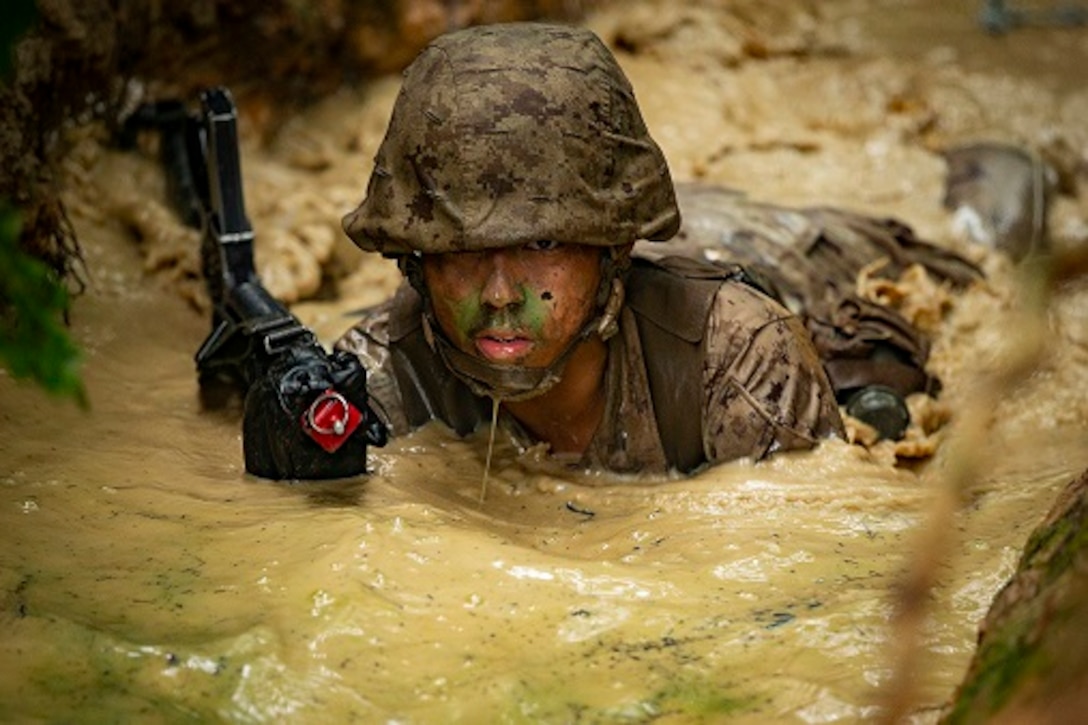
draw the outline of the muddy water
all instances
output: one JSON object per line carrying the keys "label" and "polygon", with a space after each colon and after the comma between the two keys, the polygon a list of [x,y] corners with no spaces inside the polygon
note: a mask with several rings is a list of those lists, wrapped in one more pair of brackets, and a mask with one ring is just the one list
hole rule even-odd
{"label": "muddy water", "polygon": [[[487,434],[463,442],[432,428],[371,453],[371,476],[337,484],[274,485],[243,474],[237,410],[202,411],[190,359],[207,326],[187,301],[185,235],[161,215],[134,221],[131,198],[152,209],[162,186],[150,161],[104,152],[91,140],[72,163],[71,204],[93,279],[74,311],[74,334],[85,347],[91,414],[0,378],[0,719],[65,721],[514,722],[853,721],[874,718],[876,698],[889,678],[894,590],[952,462],[943,443],[934,461],[896,467],[889,452],[838,443],[758,465],[731,463],[686,481],[640,482],[601,476],[559,477],[500,440],[486,502],[478,504]],[[1085,91],[1060,91],[998,66],[960,64],[955,37],[972,38],[971,4],[945,4],[930,19],[942,29],[940,45],[923,52],[909,45],[924,14],[915,3],[830,3],[812,53],[725,66],[669,49],[621,58],[678,178],[703,177],[783,201],[836,203],[901,216],[938,242],[964,247],[939,204],[942,166],[932,146],[974,134],[1047,144],[1056,134],[1083,154]],[[1060,289],[1044,320],[1048,344],[1029,378],[994,402],[984,472],[959,513],[922,636],[925,666],[916,685],[921,720],[951,694],[971,653],[978,622],[1057,490],[1088,461],[1088,284]],[[317,108],[268,149],[246,147],[251,214],[262,238],[283,240],[264,254],[263,270],[288,294],[311,285],[312,265],[360,265],[326,230],[357,195],[396,87],[393,78]],[[953,410],[967,398],[977,372],[1000,368],[1021,324],[1008,265],[985,256],[991,280],[962,297],[943,323],[933,358]],[[389,267],[368,263],[343,273],[343,299],[295,307],[329,341],[348,324],[343,313],[389,293]],[[1083,198],[1065,198],[1054,212],[1063,243],[1075,243],[1087,217]],[[607,33],[625,20],[602,13],[593,26]],[[868,28],[891,33],[907,27],[885,50]],[[159,232],[134,245],[132,227]],[[966,104],[1000,90],[1012,99]],[[888,18],[897,11],[916,25],[898,26]]]}

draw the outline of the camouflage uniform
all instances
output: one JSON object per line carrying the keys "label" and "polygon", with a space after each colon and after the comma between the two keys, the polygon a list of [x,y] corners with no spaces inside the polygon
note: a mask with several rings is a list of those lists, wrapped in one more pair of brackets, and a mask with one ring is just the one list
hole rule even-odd
{"label": "camouflage uniform", "polygon": [[[344,219],[344,229],[361,248],[398,258],[409,280],[392,300],[369,311],[336,345],[359,355],[369,371],[368,385],[374,405],[396,436],[437,418],[464,435],[490,419],[492,403],[462,371],[437,354],[445,343],[430,314],[428,292],[419,275],[419,255],[520,245],[543,239],[602,247],[602,278],[597,317],[586,325],[585,334],[599,334],[608,346],[604,417],[577,465],[623,472],[693,471],[703,464],[812,446],[823,437],[842,433],[838,410],[821,363],[800,321],[746,282],[738,269],[677,261],[628,260],[625,246],[637,240],[666,240],[677,232],[680,220],[673,187],[663,155],[648,134],[628,82],[609,51],[591,32],[573,27],[515,24],[467,29],[437,39],[409,68],[363,202]],[[504,424],[526,444],[533,443],[511,417]]]}
{"label": "camouflage uniform", "polygon": [[684,221],[677,235],[664,244],[636,244],[636,253],[649,256],[678,255],[705,260],[725,260],[743,266],[773,296],[801,318],[812,337],[840,402],[866,386],[881,385],[903,397],[916,392],[938,393],[940,382],[926,370],[930,341],[897,311],[858,296],[856,289],[861,270],[877,261],[881,266],[871,274],[895,281],[911,266],[921,266],[929,276],[953,289],[961,289],[982,276],[980,269],[959,255],[916,238],[912,230],[897,220],[874,218],[846,210],[823,207],[789,208],[753,201],[737,191],[703,184],[682,183],[675,186]]}
{"label": "camouflage uniform", "polygon": [[[627,281],[632,293],[619,318],[619,332],[608,340],[608,363],[605,375],[606,413],[584,456],[571,462],[581,467],[624,472],[661,473],[671,468],[689,472],[703,465],[745,457],[759,459],[773,452],[812,447],[822,438],[842,433],[838,409],[819,359],[799,319],[747,284],[706,271],[703,280],[637,259]],[[394,298],[369,311],[336,345],[359,355],[367,368],[371,403],[396,437],[434,419],[441,420],[461,434],[468,434],[491,418],[491,401],[475,395],[439,363],[423,337],[421,299],[405,284]],[[526,446],[534,443],[512,418],[503,418],[504,425]]]}

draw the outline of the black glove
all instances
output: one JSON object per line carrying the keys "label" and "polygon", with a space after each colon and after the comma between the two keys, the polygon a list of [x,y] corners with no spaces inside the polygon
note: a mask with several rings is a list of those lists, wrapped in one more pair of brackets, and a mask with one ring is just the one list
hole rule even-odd
{"label": "black glove", "polygon": [[243,428],[243,443],[246,471],[258,476],[273,479],[325,479],[350,477],[365,473],[367,445],[384,446],[388,432],[367,403],[364,368],[355,356],[342,350],[330,355],[315,345],[288,349],[252,382],[246,395]]}

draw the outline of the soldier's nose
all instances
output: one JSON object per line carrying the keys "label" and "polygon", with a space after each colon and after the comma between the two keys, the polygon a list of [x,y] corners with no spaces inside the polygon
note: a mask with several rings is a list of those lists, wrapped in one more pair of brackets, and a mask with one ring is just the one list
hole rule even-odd
{"label": "soldier's nose", "polygon": [[482,293],[482,299],[483,303],[496,309],[518,304],[522,301],[522,294],[520,288],[511,277],[507,261],[500,253],[491,258],[489,273],[486,279]]}

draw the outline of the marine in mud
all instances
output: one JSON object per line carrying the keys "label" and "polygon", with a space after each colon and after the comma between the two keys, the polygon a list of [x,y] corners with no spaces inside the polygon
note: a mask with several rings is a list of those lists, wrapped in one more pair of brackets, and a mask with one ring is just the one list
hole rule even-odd
{"label": "marine in mud", "polygon": [[645,127],[629,83],[605,45],[588,30],[540,23],[469,28],[437,38],[408,68],[362,204],[344,219],[344,229],[360,248],[396,259],[407,281],[392,299],[368,312],[335,346],[358,354],[368,371],[370,402],[395,436],[437,419],[466,435],[497,416],[523,446],[544,443],[558,460],[583,468],[629,473],[691,472],[711,463],[814,447],[820,440],[844,432],[836,397],[810,335],[799,318],[760,290],[739,266],[668,257],[655,260],[631,256],[635,241],[664,242],[680,230],[680,214],[666,161]]}
{"label": "marine in mud", "polygon": [[[218,379],[240,384],[246,398],[243,437],[247,472],[270,478],[337,478],[365,471],[365,448],[437,420],[464,436],[498,420],[521,448],[545,448],[554,460],[578,469],[655,474],[696,471],[708,464],[814,447],[822,438],[845,434],[839,404],[851,416],[850,441],[900,440],[911,422],[906,396],[940,389],[926,369],[929,346],[922,329],[860,289],[870,276],[883,288],[913,271],[956,287],[979,277],[978,269],[955,254],[918,240],[902,223],[829,208],[791,209],[753,201],[733,189],[673,181],[663,154],[648,132],[630,86],[614,57],[593,32],[568,26],[529,23],[474,27],[438,38],[407,69],[361,205],[343,219],[344,232],[362,249],[396,260],[405,280],[391,299],[366,311],[328,357],[312,333],[264,288],[255,273],[237,158],[234,104],[225,88],[203,93],[204,116],[190,116],[179,102],[147,104],[125,122],[130,137],[147,125],[163,131],[161,149],[179,211],[204,227],[203,267],[215,311],[212,333],[196,356],[203,391]],[[363,422],[365,442],[353,431]]]}

